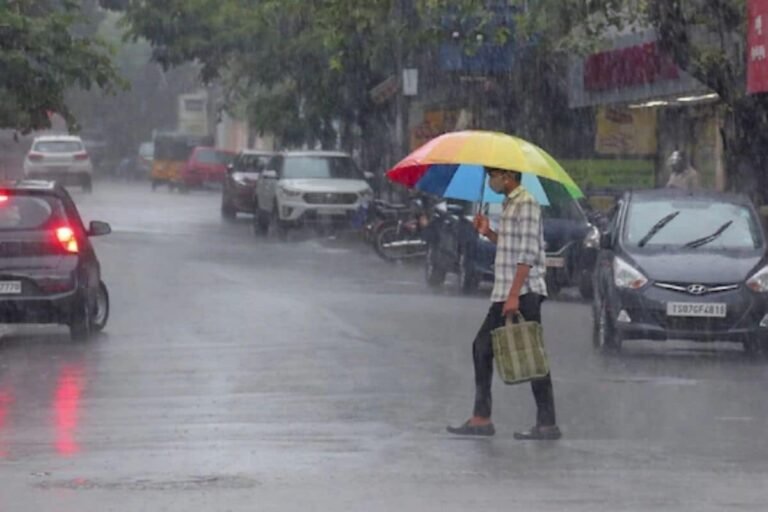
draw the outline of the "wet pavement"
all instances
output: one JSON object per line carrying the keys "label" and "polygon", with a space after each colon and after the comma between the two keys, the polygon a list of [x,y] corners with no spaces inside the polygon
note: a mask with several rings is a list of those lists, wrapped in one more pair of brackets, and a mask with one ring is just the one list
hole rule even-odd
{"label": "wet pavement", "polygon": [[768,495],[768,405],[768,363],[746,357],[737,346],[634,343],[619,358],[596,355],[591,348],[591,308],[576,301],[550,301],[544,305],[545,334],[553,368],[558,414],[565,437],[561,442],[534,444],[512,440],[513,430],[530,426],[535,414],[529,388],[495,386],[495,421],[498,433],[494,439],[454,439],[443,432],[446,424],[466,420],[474,391],[469,346],[488,305],[485,296],[459,297],[449,283],[441,293],[426,290],[419,265],[388,265],[354,241],[299,236],[286,243],[254,238],[247,217],[233,224],[220,220],[218,194],[202,192],[181,195],[139,184],[100,184],[92,196],[74,193],[86,220],[111,221],[115,234],[95,241],[112,298],[112,315],[105,334],[86,343],[71,343],[66,329],[53,327],[3,328],[0,349],[0,510],[115,511],[156,510],[372,510],[679,511],[764,510]]}

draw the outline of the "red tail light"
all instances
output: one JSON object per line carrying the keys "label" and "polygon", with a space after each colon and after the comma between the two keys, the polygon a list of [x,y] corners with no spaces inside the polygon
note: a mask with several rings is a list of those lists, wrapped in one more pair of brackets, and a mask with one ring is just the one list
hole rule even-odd
{"label": "red tail light", "polygon": [[30,153],[27,158],[31,161],[41,161],[44,159],[44,155],[40,153]]}
{"label": "red tail light", "polygon": [[4,204],[4,203],[8,202],[9,198],[9,196],[4,194],[0,194],[0,205]]}
{"label": "red tail light", "polygon": [[74,232],[71,228],[66,226],[56,229],[56,237],[58,241],[66,252],[70,253],[75,254],[79,253],[79,245]]}
{"label": "red tail light", "polygon": [[82,161],[90,159],[88,153],[84,152],[81,153],[78,153],[74,155],[74,159],[78,161]]}

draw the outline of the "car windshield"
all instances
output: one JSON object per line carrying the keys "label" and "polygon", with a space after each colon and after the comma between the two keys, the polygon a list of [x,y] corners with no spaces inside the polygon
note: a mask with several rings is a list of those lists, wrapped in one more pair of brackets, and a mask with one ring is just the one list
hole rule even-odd
{"label": "car windshield", "polygon": [[198,162],[210,164],[219,164],[228,165],[233,159],[234,154],[224,151],[208,149],[198,151],[195,158]]}
{"label": "car windshield", "polygon": [[284,159],[284,178],[289,179],[345,179],[362,180],[363,176],[351,158],[340,156],[291,156]]}
{"label": "car windshield", "polygon": [[268,155],[243,155],[241,158],[238,170],[245,172],[253,172],[258,173],[266,169],[266,167],[269,162],[271,157]]}
{"label": "car windshield", "polygon": [[40,229],[49,223],[58,209],[57,203],[54,199],[50,199],[25,195],[0,195],[0,231],[29,230]]}
{"label": "car windshield", "polygon": [[[700,199],[673,200],[667,199],[636,199],[631,203],[625,228],[625,241],[629,246],[636,247],[671,246],[682,247],[697,241],[708,240],[699,250],[747,250],[760,248],[762,244],[759,225],[750,209],[743,205]],[[648,234],[661,220],[670,218],[652,237],[648,238]]]}
{"label": "car windshield", "polygon": [[83,146],[81,142],[75,141],[40,141],[35,144],[34,151],[42,153],[75,153],[83,150]]}
{"label": "car windshield", "polygon": [[151,143],[144,143],[140,145],[139,152],[140,156],[150,159],[154,156],[154,144],[150,142]]}

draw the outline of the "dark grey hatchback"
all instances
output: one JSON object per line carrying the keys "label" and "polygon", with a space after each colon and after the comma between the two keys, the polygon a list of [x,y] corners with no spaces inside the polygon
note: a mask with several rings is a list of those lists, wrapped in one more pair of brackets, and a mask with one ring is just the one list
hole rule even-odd
{"label": "dark grey hatchback", "polygon": [[690,193],[667,189],[627,193],[616,206],[607,230],[603,235],[595,273],[594,325],[594,346],[603,351],[619,350],[624,340],[634,339],[655,340],[728,341],[742,343],[746,351],[753,353],[768,349],[768,271],[765,240],[757,214],[748,199],[742,196],[716,193]]}
{"label": "dark grey hatchback", "polygon": [[86,229],[71,197],[63,187],[51,182],[35,181],[0,184],[0,322],[17,324],[30,323],[52,323],[68,325],[73,339],[82,339],[105,328],[109,314],[109,297],[107,289],[101,278],[100,264],[89,238],[108,234],[112,230],[107,223],[93,221]]}

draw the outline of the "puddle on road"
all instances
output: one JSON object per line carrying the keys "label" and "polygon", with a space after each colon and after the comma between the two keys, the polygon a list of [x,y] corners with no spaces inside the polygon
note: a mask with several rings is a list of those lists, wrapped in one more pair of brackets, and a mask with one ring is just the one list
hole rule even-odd
{"label": "puddle on road", "polygon": [[80,478],[64,480],[40,482],[34,487],[45,490],[108,490],[131,491],[188,491],[234,489],[247,489],[259,486],[260,482],[248,477],[233,475],[210,475],[208,476],[192,476],[187,478],[166,480],[148,479],[123,480],[113,481]]}
{"label": "puddle on road", "polygon": [[616,377],[602,377],[597,380],[604,382],[629,383],[649,384],[658,385],[685,386],[694,386],[699,384],[699,380],[670,377],[633,377],[629,376],[625,377],[618,376]]}

